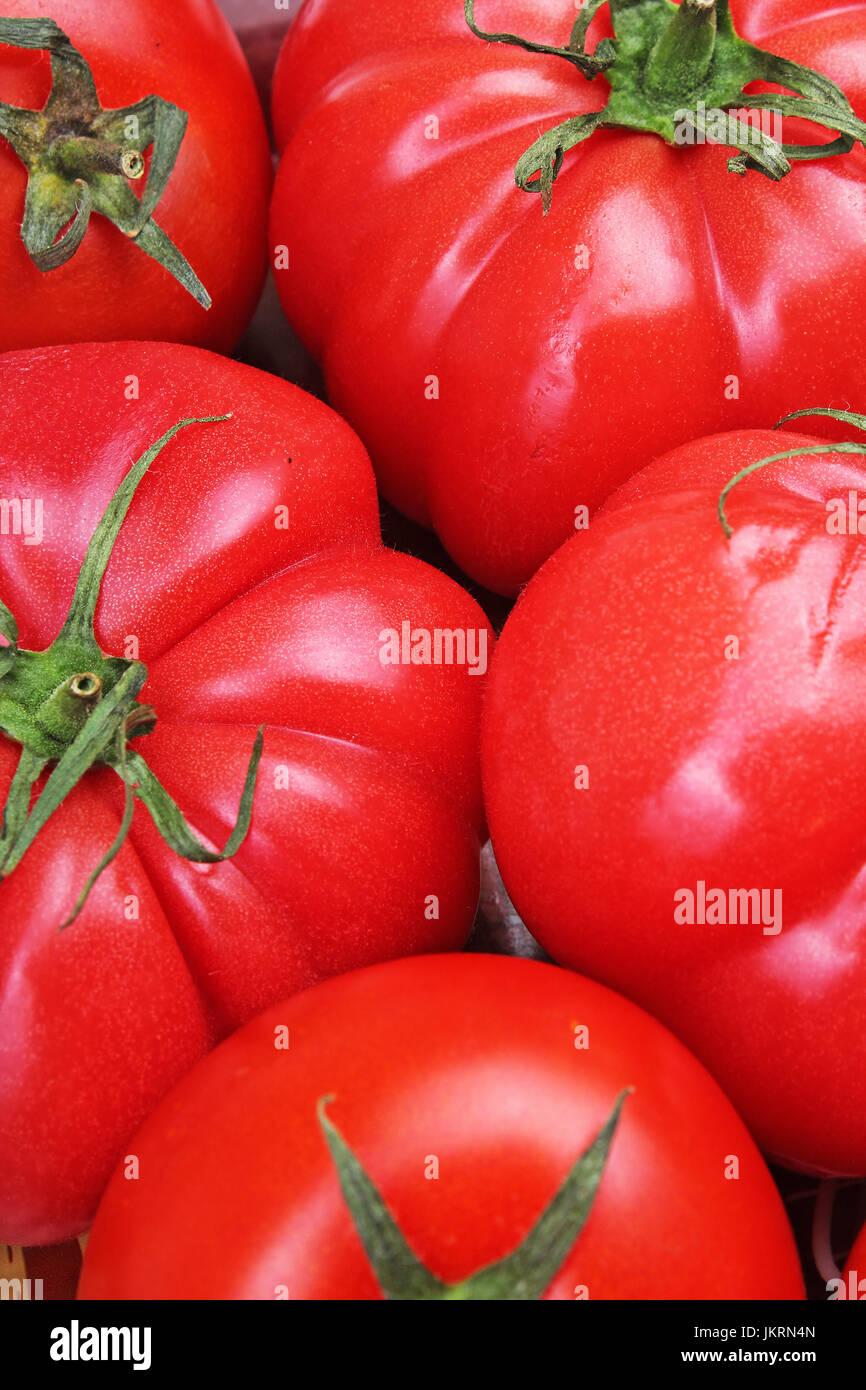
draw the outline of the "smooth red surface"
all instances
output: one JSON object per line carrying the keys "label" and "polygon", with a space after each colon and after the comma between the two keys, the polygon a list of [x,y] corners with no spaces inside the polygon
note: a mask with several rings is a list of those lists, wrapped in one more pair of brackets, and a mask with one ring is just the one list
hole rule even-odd
{"label": "smooth red surface", "polygon": [[[769,466],[737,485],[727,505],[734,538],[726,541],[715,512],[721,487],[743,466],[816,439],[787,433],[743,431],[700,440],[659,460],[617,494],[587,529],[562,547],[529,585],[506,625],[491,675],[481,747],[485,796],[495,853],[506,885],[527,926],[557,960],[620,989],[670,1026],[716,1076],[765,1150],[784,1164],[824,1174],[866,1174],[866,1035],[862,1026],[866,977],[866,884],[863,825],[866,820],[866,575],[861,535],[828,535],[826,501],[863,488],[862,460],[822,456]],[[781,890],[782,930],[765,936],[762,925],[678,925],[674,894],[701,881],[709,888]],[[575,768],[588,768],[589,787],[575,789]]]}
{"label": "smooth red surface", "polygon": [[[857,1301],[863,1301],[866,1297],[866,1227],[861,1232],[852,1250],[843,1272],[845,1295],[850,1298],[852,1293],[856,1291]],[[856,1280],[851,1276],[856,1276]]]}
{"label": "smooth red surface", "polygon": [[[138,489],[108,567],[97,614],[97,639],[105,652],[125,656],[132,636],[151,675],[141,697],[157,708],[157,730],[136,745],[200,835],[221,848],[233,825],[257,724],[267,724],[250,834],[234,860],[220,865],[192,865],[172,855],[138,804],[128,845],[98,881],[80,918],[58,937],[57,929],[116,833],[122,808],[118,778],[105,768],[87,774],[0,889],[0,1232],[9,1244],[42,1244],[83,1230],[127,1138],[162,1093],[219,1037],[276,1000],[328,974],[389,957],[461,947],[470,929],[477,898],[481,811],[477,743],[483,679],[460,666],[382,665],[379,632],[409,619],[415,626],[488,628],[480,609],[459,586],[429,566],[381,547],[373,474],[360,441],[329,408],[287,383],[201,350],[173,345],[126,343],[49,349],[0,357],[0,442],[4,496],[43,499],[44,540],[31,547],[16,535],[0,536],[0,594],[19,621],[21,646],[45,648],[61,627],[87,543],[108,501],[135,458],[179,418],[232,411],[230,422],[186,428],[166,447]],[[18,750],[0,738],[0,800],[5,800]],[[275,507],[288,506],[289,529],[275,529]],[[429,894],[439,896],[439,919],[425,915]],[[125,916],[130,894],[139,898],[139,918]],[[125,398],[137,379],[140,399]]]}
{"label": "smooth red surface", "polygon": [[[271,159],[262,111],[250,73],[236,38],[214,0],[29,0],[7,0],[2,11],[5,17],[49,17],[59,24],[90,65],[103,107],[124,108],[153,93],[179,106],[190,116],[180,151],[154,218],[190,262],[214,302],[207,312],[169,274],[104,218],[94,214],[79,250],[65,265],[44,275],[32,264],[19,237],[27,179],[25,167],[3,139],[0,146],[0,351],[84,340],[157,339],[187,342],[229,353],[237,345],[257,304],[266,268],[266,220],[271,181]],[[0,46],[0,100],[29,109],[42,109],[51,88],[48,54]]]}
{"label": "smooth red surface", "polygon": [[[366,440],[387,499],[433,528],[465,571],[497,592],[514,593],[574,530],[575,507],[597,507],[620,483],[659,454],[699,435],[745,426],[767,427],[803,404],[855,404],[862,395],[866,321],[866,152],[802,165],[777,185],[754,171],[742,179],[726,171],[727,151],[717,146],[673,148],[654,135],[604,131],[566,155],[549,213],[514,184],[514,164],[542,132],[577,114],[600,109],[608,92],[602,77],[588,84],[565,61],[480,41],[466,27],[461,0],[407,6],[402,0],[308,0],[284,43],[274,81],[274,123],[283,152],[271,209],[271,242],[289,248],[289,267],[275,271],[279,293],[291,323],[324,366],[330,399]],[[762,46],[822,71],[843,86],[859,114],[866,117],[866,8],[861,0],[736,0],[732,7],[741,34]],[[549,43],[566,43],[575,12],[570,0],[478,0],[477,23]],[[788,141],[814,143],[816,128],[788,122]],[[425,399],[425,381],[438,376],[439,399]],[[438,119],[438,138],[425,138],[429,117]],[[725,396],[732,375],[739,380],[738,399]]]}
{"label": "smooth red surface", "polygon": [[[781,1200],[751,1139],[725,1097],[698,1064],[657,1022],[605,988],[549,966],[505,957],[467,955],[399,961],[341,977],[270,1010],[215,1051],[169,1095],[131,1144],[141,1166],[137,1181],[114,1174],[89,1240],[79,1295],[88,1298],[276,1298],[281,1286],[291,1299],[376,1299],[382,1296],[348,1213],[315,1113],[320,1097],[334,1095],[328,1112],[375,1182],[416,1254],[444,1281],[458,1281],[506,1255],[524,1238],[580,1154],[594,1140],[624,1086],[631,1086],[588,1223],[544,1296],[573,1300],[584,1285],[590,1298],[801,1298],[804,1291],[794,1243]],[[723,1177],[728,1155],[739,1158],[739,1179]],[[275,1029],[289,1028],[289,1050],[275,1049]],[[575,1026],[588,1027],[589,1048],[575,1048]],[[424,1178],[433,1156],[439,1160],[439,1178]]]}

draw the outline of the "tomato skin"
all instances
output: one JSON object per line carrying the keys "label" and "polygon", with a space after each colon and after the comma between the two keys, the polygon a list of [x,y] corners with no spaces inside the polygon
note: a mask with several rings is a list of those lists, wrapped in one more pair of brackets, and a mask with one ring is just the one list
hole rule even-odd
{"label": "tomato skin", "polygon": [[[720,490],[741,468],[778,452],[820,442],[790,433],[742,431],[696,441],[658,461],[624,487],[584,532],[562,547],[529,585],[506,625],[491,676],[482,737],[483,780],[493,844],[505,884],[527,926],[556,960],[619,989],[668,1025],[716,1076],[764,1150],[789,1167],[825,1174],[866,1174],[866,1041],[861,1023],[866,957],[860,826],[866,813],[866,773],[862,757],[866,703],[866,596],[860,536],[828,534],[826,501],[863,486],[860,461],[822,455],[769,466],[736,485],[727,502],[734,538],[725,540],[716,512]],[[697,894],[700,881],[710,888],[778,891],[781,929],[774,931],[775,896],[760,923],[690,925],[673,915],[683,889]]]}
{"label": "tomato skin", "polygon": [[[237,346],[258,301],[266,270],[265,230],[271,182],[270,152],[263,114],[239,43],[214,0],[135,0],[135,4],[112,4],[110,25],[101,0],[7,0],[6,17],[49,17],[59,24],[90,65],[103,107],[123,108],[154,92],[187,112],[189,120],[175,167],[153,216],[191,264],[214,302],[207,312],[168,273],[101,216],[93,215],[80,248],[64,266],[43,275],[32,263],[19,237],[28,175],[22,163],[3,139],[0,143],[0,351],[89,340],[147,339],[181,341],[229,353]],[[0,45],[0,100],[29,109],[41,109],[51,88],[49,56]]]}
{"label": "tomato skin", "polygon": [[[139,804],[125,849],[99,879],[80,917],[58,937],[57,930],[117,831],[123,803],[118,780],[107,768],[86,774],[0,889],[0,1237],[11,1244],[45,1244],[83,1230],[129,1135],[159,1097],[214,1041],[268,1005],[329,974],[396,955],[460,948],[474,919],[482,822],[477,739],[483,679],[458,666],[382,665],[379,632],[402,623],[490,631],[479,607],[458,585],[427,565],[382,547],[373,474],[361,442],[329,408],[289,384],[201,350],[178,345],[123,343],[44,349],[0,357],[0,394],[16,404],[0,420],[5,496],[43,499],[45,535],[37,546],[14,534],[0,536],[0,594],[18,620],[22,647],[44,649],[61,628],[88,541],[105,506],[134,459],[170,425],[188,416],[233,411],[231,421],[186,428],[166,447],[139,488],[110,560],[97,612],[96,637],[104,652],[128,656],[132,637],[150,675],[141,697],[157,709],[156,730],[135,744],[200,835],[221,847],[232,828],[257,725],[267,725],[250,834],[235,859],[220,865],[191,865],[168,850]],[[14,745],[0,737],[0,796],[4,801],[18,756]],[[288,508],[289,528],[274,525],[279,508]]]}
{"label": "tomato skin", "polygon": [[[632,1085],[592,1211],[576,1245],[547,1291],[549,1299],[573,1299],[580,1284],[595,1298],[802,1298],[802,1280],[790,1228],[769,1174],[732,1107],[694,1059],[656,1022],[604,988],[550,966],[506,957],[463,955],[398,961],[339,977],[267,1012],[218,1048],[169,1095],[133,1141],[142,1177],[130,1183],[118,1172],[107,1190],[90,1238],[78,1294],[82,1298],[273,1298],[283,1285],[292,1299],[376,1299],[382,1296],[349,1216],[315,1114],[320,1096],[335,1095],[328,1112],[382,1192],[416,1254],[442,1280],[457,1281],[510,1252],[526,1235],[583,1148],[593,1140],[623,1086]],[[724,1154],[740,1155],[740,1180],[723,1178]],[[589,1048],[575,1049],[575,1025],[589,1027]],[[289,1050],[275,1048],[275,1028],[289,1027]],[[424,1179],[433,1155],[439,1159],[439,1180]]]}
{"label": "tomato skin", "polygon": [[[605,103],[604,79],[587,84],[563,61],[479,41],[465,26],[461,5],[439,0],[420,13],[393,0],[317,0],[305,6],[285,42],[274,81],[274,122],[283,151],[271,209],[271,243],[290,247],[289,267],[275,271],[279,293],[291,323],[324,367],[330,399],[366,441],[387,499],[434,530],[465,571],[499,593],[514,593],[574,530],[577,506],[597,507],[629,476],[666,450],[713,431],[770,424],[808,402],[857,401],[866,338],[866,151],[796,168],[780,182],[731,175],[719,146],[671,149],[654,135],[605,131],[566,155],[549,214],[514,184],[514,164],[542,131]],[[866,13],[860,2],[826,8],[811,0],[741,0],[731,6],[740,32],[774,52],[817,68],[844,85],[858,115],[866,116]],[[565,43],[574,8],[561,0],[485,0],[476,10],[478,23],[551,43]],[[432,115],[439,121],[435,139],[424,128]]]}
{"label": "tomato skin", "polygon": [[852,1249],[842,1275],[846,1297],[850,1297],[856,1288],[856,1296],[858,1301],[866,1300],[866,1227],[861,1231]]}

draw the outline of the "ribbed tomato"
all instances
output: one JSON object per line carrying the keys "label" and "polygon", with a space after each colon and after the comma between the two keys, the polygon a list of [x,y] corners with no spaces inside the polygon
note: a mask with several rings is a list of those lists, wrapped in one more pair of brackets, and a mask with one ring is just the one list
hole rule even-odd
{"label": "ribbed tomato", "polygon": [[[284,43],[274,82],[274,120],[282,155],[272,206],[271,235],[278,288],[289,319],[324,367],[330,398],[366,441],[388,500],[435,530],[464,570],[498,592],[513,593],[619,484],[662,452],[706,433],[769,423],[802,405],[858,403],[866,339],[866,155],[862,147],[811,163],[781,156],[773,132],[800,146],[829,140],[837,122],[851,130],[842,147],[866,136],[834,81],[866,117],[866,5],[857,0],[731,0],[738,31],[785,62],[735,43],[726,0],[690,0],[682,7],[714,40],[713,55],[675,35],[667,50],[656,46],[679,13],[667,0],[611,0],[619,43],[613,65],[588,82],[566,48],[577,7],[569,0],[477,0],[474,19],[482,27],[561,47],[558,56],[480,40],[466,26],[463,1],[308,0]],[[710,109],[749,108],[768,172],[729,173],[724,147],[676,141],[699,136],[682,113],[700,119],[701,102]],[[789,84],[816,99],[773,98],[784,118],[759,108],[753,76],[764,93]],[[531,170],[557,172],[548,213],[514,181],[542,190]],[[620,123],[589,135],[588,115],[606,106],[604,119]],[[787,114],[823,112],[829,131]],[[589,36],[611,34],[600,12]]]}
{"label": "ribbed tomato", "polygon": [[[381,546],[373,473],[360,442],[332,410],[287,383],[201,350],[173,345],[125,343],[33,350],[0,358],[2,499],[0,548],[0,797],[8,811],[0,846],[0,1238],[12,1244],[43,1244],[83,1230],[128,1136],[159,1097],[215,1040],[267,1005],[324,976],[395,955],[460,947],[469,933],[477,897],[481,813],[477,745],[484,661],[458,663],[461,638],[486,657],[489,628],[474,600],[440,572]],[[90,538],[131,463],[171,427],[192,417],[141,478],[108,563],[89,646],[83,625],[47,650],[62,628]],[[235,821],[258,725],[266,726],[249,833],[229,863],[203,862],[192,836],[221,851]],[[80,915],[58,932],[120,828],[127,791],[138,802],[127,841],[93,886]],[[34,775],[42,797],[65,776],[65,797],[27,848],[27,790]],[[92,746],[74,776],[69,761],[109,716],[110,742]],[[455,661],[436,662],[435,632],[453,634]],[[125,682],[142,680],[144,705],[131,699],[112,712]],[[406,623],[419,638],[405,662],[393,643]],[[188,833],[152,781],[155,775],[188,818]],[[424,632],[434,634],[429,661],[424,660]]]}

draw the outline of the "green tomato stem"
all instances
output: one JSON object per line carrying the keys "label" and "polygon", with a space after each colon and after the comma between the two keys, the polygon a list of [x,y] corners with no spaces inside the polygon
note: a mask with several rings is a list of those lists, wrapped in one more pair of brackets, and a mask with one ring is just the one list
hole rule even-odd
{"label": "green tomato stem", "polygon": [[[106,217],[173,276],[206,310],[211,306],[210,296],[181,252],[151,218],[172,173],[187,126],[188,114],[155,94],[123,109],[104,109],[100,104],[90,66],[64,33],[50,18],[1,18],[0,44],[50,53],[53,88],[42,111],[32,111],[0,103],[0,132],[29,171],[21,234],[27,252],[38,269],[46,274],[68,261],[82,244],[93,211]],[[151,165],[140,200],[129,185],[145,176],[144,150],[152,146]]]}
{"label": "green tomato stem", "polygon": [[666,25],[647,62],[644,79],[646,90],[657,94],[660,100],[671,102],[684,92],[696,91],[708,75],[714,54],[717,32],[717,10],[715,0],[683,0]]}
{"label": "green tomato stem", "polygon": [[522,1242],[511,1254],[454,1285],[446,1284],[431,1273],[412,1251],[379,1191],[348,1144],[325,1112],[334,1097],[324,1096],[318,1103],[318,1119],[338,1174],[343,1195],[385,1298],[395,1301],[528,1301],[541,1299],[575,1243],[589,1215],[599,1187],[629,1088],[621,1093],[600,1132],[574,1164],[562,1184]]}
{"label": "green tomato stem", "polygon": [[[822,159],[850,152],[856,141],[866,145],[866,123],[859,120],[842,90],[826,76],[749,44],[735,33],[728,0],[685,0],[678,6],[667,0],[608,0],[615,38],[602,40],[591,54],[586,49],[587,31],[603,0],[589,0],[573,28],[568,45],[561,47],[537,44],[514,35],[482,31],[475,22],[475,0],[464,0],[467,23],[476,37],[566,59],[589,81],[602,73],[610,86],[609,102],[600,110],[573,118],[541,136],[518,161],[514,178],[521,190],[540,193],[544,214],[550,210],[553,186],[567,152],[603,128],[620,128],[656,134],[673,146],[709,141],[740,151],[728,160],[729,171],[742,175],[755,169],[776,182],[790,174],[793,161]],[[824,144],[805,146],[783,144],[770,133],[763,111],[807,120],[839,134]],[[746,95],[745,88],[757,80],[782,86],[797,94]],[[747,108],[751,114],[747,121],[731,113]]]}
{"label": "green tomato stem", "polygon": [[[866,445],[849,442],[829,443],[793,449],[769,456],[745,467],[729,480],[721,492],[717,505],[718,517],[726,538],[731,539],[733,531],[726,514],[726,502],[733,488],[747,477],[773,463],[798,457],[819,456],[836,453],[848,455],[866,455]],[[793,420],[809,416],[821,415],[849,424],[866,433],[866,417],[851,412],[819,407],[794,412],[782,418],[776,425],[776,430]]]}
{"label": "green tomato stem", "polygon": [[[193,425],[225,422],[231,415],[188,418],[172,426],[133,464],[110,501],[92,537],[77,580],[69,613],[55,641],[42,653],[19,648],[17,623],[7,606],[0,601],[0,631],[8,644],[0,648],[0,730],[23,748],[8,794],[0,826],[0,879],[12,873],[53,814],[90,768],[100,763],[113,769],[124,784],[125,806],[119,833],[88,879],[64,927],[79,914],[95,881],[120,851],[130,828],[135,799],[144,802],[165,842],[184,859],[215,864],[235,854],[249,831],[256,778],[263,747],[263,727],[257,733],[242,792],[236,823],[222,851],[209,850],[193,834],[178,807],[138,753],[129,749],[129,740],[151,732],[156,722],[156,711],[136,699],[148,679],[143,663],[104,655],[94,635],[95,613],[107,564],[137,488],[154,460],[179,431]],[[32,788],[52,762],[52,771],[31,808]]]}

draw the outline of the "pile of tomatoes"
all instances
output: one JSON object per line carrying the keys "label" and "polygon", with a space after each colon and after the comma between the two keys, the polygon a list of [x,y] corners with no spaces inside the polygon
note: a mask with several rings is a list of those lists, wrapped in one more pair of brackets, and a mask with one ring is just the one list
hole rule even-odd
{"label": "pile of tomatoes", "polygon": [[[59,1252],[48,1294],[94,1299],[753,1300],[866,1297],[866,923],[866,417],[866,6],[862,0],[584,0],[305,1],[298,13],[205,0],[126,0],[109,28],[96,2],[7,0],[0,26],[0,1235],[10,1272]],[[787,1197],[806,1192],[816,1216],[812,1250]]]}

